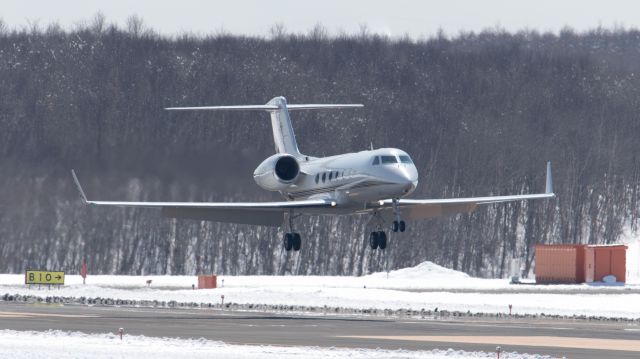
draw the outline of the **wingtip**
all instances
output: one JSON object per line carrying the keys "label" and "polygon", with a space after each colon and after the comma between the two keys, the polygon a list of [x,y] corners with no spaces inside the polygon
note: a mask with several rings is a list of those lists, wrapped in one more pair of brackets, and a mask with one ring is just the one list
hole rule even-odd
{"label": "wingtip", "polygon": [[546,176],[546,180],[545,193],[548,194],[552,194],[555,196],[553,189],[553,181],[551,167],[551,161],[547,161]]}
{"label": "wingtip", "polygon": [[88,203],[88,200],[82,188],[75,172],[74,169],[71,169],[71,173],[77,188],[79,192],[84,203]]}

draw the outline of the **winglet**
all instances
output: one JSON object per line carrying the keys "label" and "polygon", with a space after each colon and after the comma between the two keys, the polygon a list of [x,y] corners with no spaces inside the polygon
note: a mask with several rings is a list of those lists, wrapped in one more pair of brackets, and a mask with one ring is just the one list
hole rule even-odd
{"label": "winglet", "polygon": [[551,162],[549,161],[547,162],[546,177],[546,182],[545,193],[548,194],[553,194],[553,184],[551,168]]}
{"label": "winglet", "polygon": [[84,192],[76,175],[74,170],[72,169],[71,168],[71,173],[73,177],[75,183],[79,191],[84,202],[84,203],[88,203],[88,200]]}

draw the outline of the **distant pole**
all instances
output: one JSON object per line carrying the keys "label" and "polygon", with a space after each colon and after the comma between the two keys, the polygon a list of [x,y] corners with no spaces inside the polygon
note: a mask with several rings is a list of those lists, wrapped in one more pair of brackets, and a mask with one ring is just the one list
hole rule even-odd
{"label": "distant pole", "polygon": [[80,273],[83,279],[83,285],[86,284],[87,268],[86,260],[83,260],[83,262],[81,268],[81,273]]}

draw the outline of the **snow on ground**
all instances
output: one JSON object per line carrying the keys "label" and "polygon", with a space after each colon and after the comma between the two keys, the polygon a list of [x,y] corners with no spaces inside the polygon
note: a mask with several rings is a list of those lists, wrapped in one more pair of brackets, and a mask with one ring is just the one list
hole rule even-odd
{"label": "snow on ground", "polygon": [[[50,331],[42,332],[28,331],[0,330],[0,358],[43,358],[47,357],[64,358],[150,358],[154,359],[187,357],[192,358],[312,358],[330,359],[335,358],[407,358],[457,359],[462,358],[495,358],[495,353],[477,352],[468,352],[452,350],[411,351],[401,350],[301,347],[264,346],[250,345],[232,345],[221,342],[202,339],[188,339],[158,338],[124,335],[122,341],[116,334],[87,334],[76,332]],[[515,353],[503,353],[501,358],[542,358],[541,356]]]}
{"label": "snow on ground", "polygon": [[[225,303],[333,307],[360,309],[374,308],[379,309],[445,310],[478,313],[507,313],[509,304],[513,305],[513,314],[530,314],[575,315],[640,318],[640,296],[639,287],[621,285],[609,287],[582,285],[510,285],[506,279],[483,279],[471,277],[464,273],[444,268],[429,262],[425,262],[415,267],[357,277],[315,276],[218,276],[218,285],[223,288],[201,290],[192,290],[190,285],[197,284],[197,276],[87,276],[87,285],[82,285],[82,277],[75,275],[67,275],[65,287],[48,289],[24,286],[24,275],[0,274],[0,293],[28,295],[123,299],[128,300],[150,300],[205,303],[219,303],[223,294]],[[146,280],[152,280],[151,285],[147,288]]]}

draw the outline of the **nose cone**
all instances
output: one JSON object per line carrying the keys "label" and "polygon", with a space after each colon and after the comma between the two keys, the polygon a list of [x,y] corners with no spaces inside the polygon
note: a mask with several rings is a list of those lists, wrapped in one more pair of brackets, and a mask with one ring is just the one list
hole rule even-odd
{"label": "nose cone", "polygon": [[418,183],[418,179],[417,172],[414,167],[414,174],[411,175],[406,177],[407,183],[405,189],[405,193],[408,194],[412,193],[417,187]]}
{"label": "nose cone", "polygon": [[398,170],[395,182],[402,186],[402,190],[404,194],[409,194],[415,190],[417,186],[418,182],[418,176],[417,169],[413,166],[404,166]]}

